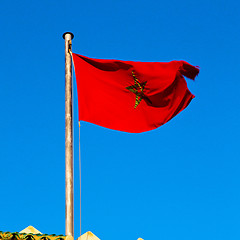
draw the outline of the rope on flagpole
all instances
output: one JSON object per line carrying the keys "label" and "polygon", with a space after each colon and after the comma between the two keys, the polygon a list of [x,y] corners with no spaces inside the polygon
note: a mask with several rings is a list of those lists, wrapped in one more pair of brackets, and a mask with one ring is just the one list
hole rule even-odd
{"label": "rope on flagpole", "polygon": [[[72,128],[73,142],[72,149],[73,147],[73,194],[74,192],[74,158],[75,160],[74,155],[75,155],[74,152],[75,154],[74,147],[74,124],[72,124]],[[72,120],[74,123],[74,94],[73,85],[74,87],[73,80],[74,82],[73,78],[74,79],[72,76],[72,90],[71,88],[72,94]],[[70,39],[69,44],[69,52],[71,56],[71,61],[73,62],[72,57],[72,42]],[[73,64],[72,65],[72,75],[73,77],[74,68]],[[73,213],[73,220],[74,218],[74,211]],[[74,202],[74,199],[73,200]]]}
{"label": "rope on flagpole", "polygon": [[81,235],[81,224],[82,226],[81,217],[81,212],[82,214],[81,207],[81,201],[82,203],[81,196],[81,159],[80,144],[80,120],[79,123],[79,174],[80,188],[80,237]]}
{"label": "rope on flagpole", "polygon": [[[81,196],[82,196],[81,189],[81,158],[80,143],[80,121],[78,122],[79,128],[79,140],[78,138],[79,142],[78,140],[79,150],[79,182],[80,198],[80,235],[81,237],[82,219],[81,221],[82,217],[82,212],[81,207],[82,203]],[[73,49],[69,48],[69,52],[72,58],[72,50]],[[72,66],[73,68],[74,63]],[[74,72],[73,70],[72,72]],[[73,105],[74,107],[74,104]]]}

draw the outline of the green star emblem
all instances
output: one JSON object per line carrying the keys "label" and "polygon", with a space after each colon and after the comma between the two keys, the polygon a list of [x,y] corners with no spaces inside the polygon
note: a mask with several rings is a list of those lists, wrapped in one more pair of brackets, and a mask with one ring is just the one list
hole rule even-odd
{"label": "green star emblem", "polygon": [[134,85],[132,85],[128,87],[125,88],[132,92],[136,95],[135,105],[134,108],[136,108],[138,106],[145,95],[144,95],[143,91],[147,82],[148,81],[142,82],[144,83],[139,83],[139,81],[134,73],[134,71],[132,71],[132,75],[134,79]]}

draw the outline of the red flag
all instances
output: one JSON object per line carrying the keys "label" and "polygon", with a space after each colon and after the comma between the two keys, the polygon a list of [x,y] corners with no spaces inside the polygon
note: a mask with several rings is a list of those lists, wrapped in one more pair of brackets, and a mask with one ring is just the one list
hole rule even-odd
{"label": "red flag", "polygon": [[199,72],[198,68],[191,65],[184,61],[172,61],[167,63],[153,62],[140,62],[111,60],[93,59],[72,53],[76,76],[78,95],[79,119],[108,128],[121,131],[136,133],[152,130],[164,124],[188,106],[189,102],[195,97],[189,90],[183,75],[189,78],[194,79]]}

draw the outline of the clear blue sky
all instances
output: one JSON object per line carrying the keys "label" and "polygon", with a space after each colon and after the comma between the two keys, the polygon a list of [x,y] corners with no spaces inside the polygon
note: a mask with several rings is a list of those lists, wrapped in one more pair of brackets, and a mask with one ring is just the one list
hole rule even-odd
{"label": "clear blue sky", "polygon": [[[195,82],[188,81],[189,88],[196,97],[186,109],[172,120],[156,130],[141,134],[128,134],[107,129],[83,122],[81,129],[82,182],[82,232],[91,231],[103,240],[136,240],[139,236],[145,239],[180,240],[236,240],[240,238],[240,191],[239,116],[240,88],[239,71],[240,35],[239,31],[240,13],[240,2],[235,0],[203,1],[122,0],[118,1],[108,0],[76,1],[50,0],[32,1],[2,0],[0,11],[1,36],[0,41],[1,80],[0,95],[1,119],[0,117],[1,147],[0,201],[1,207],[0,230],[15,232],[32,225],[44,233],[65,234],[65,218],[64,129],[65,125],[64,112],[64,41],[61,34],[71,30],[75,35],[73,42],[73,51],[90,57],[127,60],[156,61],[185,60],[201,68],[200,73]],[[74,87],[75,179],[75,237],[79,237],[79,199],[77,97]]]}

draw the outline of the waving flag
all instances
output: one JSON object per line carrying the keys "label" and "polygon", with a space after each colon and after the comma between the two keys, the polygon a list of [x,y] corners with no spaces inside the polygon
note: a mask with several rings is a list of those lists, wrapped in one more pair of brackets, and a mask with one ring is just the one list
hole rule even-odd
{"label": "waving flag", "polygon": [[79,120],[90,122],[104,127],[125,132],[136,133],[152,130],[166,123],[184,109],[185,109],[194,97],[187,87],[187,84],[183,76],[193,79],[198,75],[199,69],[184,61],[172,61],[167,63],[155,62],[140,62],[113,60],[94,59],[72,53],[77,82],[79,115]]}

